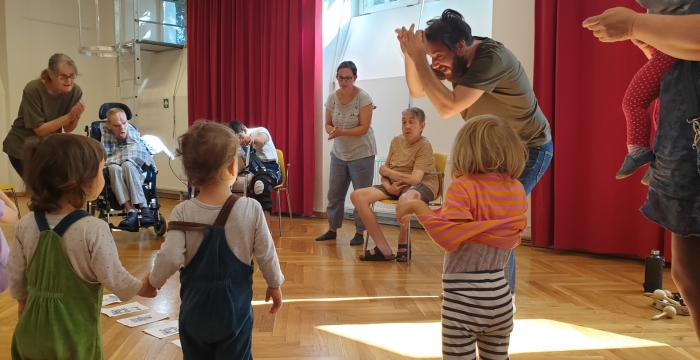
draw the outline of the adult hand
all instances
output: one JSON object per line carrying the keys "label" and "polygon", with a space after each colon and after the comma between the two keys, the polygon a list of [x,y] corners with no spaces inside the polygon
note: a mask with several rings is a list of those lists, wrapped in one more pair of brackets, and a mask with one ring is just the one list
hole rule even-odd
{"label": "adult hand", "polygon": [[71,113],[73,119],[78,118],[81,116],[85,109],[85,105],[83,100],[79,100],[72,108],[70,112],[70,115]]}
{"label": "adult hand", "polygon": [[268,302],[272,297],[273,303],[273,304],[270,310],[270,314],[274,314],[281,308],[282,302],[282,293],[280,287],[274,288],[272,288],[268,287],[266,292],[265,301],[266,302]]}
{"label": "adult hand", "polygon": [[385,165],[382,165],[379,169],[379,174],[382,176],[389,178],[391,178],[391,176],[390,176],[393,172],[390,168]]}
{"label": "adult hand", "polygon": [[620,7],[609,9],[599,15],[588,18],[583,23],[583,27],[593,31],[593,35],[603,42],[616,42],[631,39],[632,30],[639,13],[629,9]]}
{"label": "adult hand", "polygon": [[239,141],[241,146],[247,146],[253,143],[253,140],[251,136],[247,134],[243,133],[242,133],[237,137],[239,137]]}
{"label": "adult hand", "polygon": [[329,140],[331,140],[340,136],[342,136],[342,130],[338,127],[336,126],[330,133],[328,139]]}
{"label": "adult hand", "polygon": [[651,48],[650,47],[650,45],[640,40],[635,39],[631,39],[631,42],[638,47],[643,50]]}
{"label": "adult hand", "polygon": [[404,26],[400,29],[396,29],[395,31],[397,34],[397,39],[399,42],[402,53],[406,56],[408,55],[406,47],[405,42],[407,38],[407,30]]}
{"label": "adult hand", "polygon": [[405,49],[406,54],[408,54],[414,61],[420,57],[425,58],[427,51],[427,47],[428,43],[423,31],[419,30],[414,32],[415,24],[412,24],[410,28],[404,31],[405,28],[402,28],[402,34],[399,34],[399,40],[401,43],[402,49]]}
{"label": "adult hand", "polygon": [[391,194],[397,196],[401,195],[402,190],[409,186],[401,181],[397,181],[393,183],[385,190]]}

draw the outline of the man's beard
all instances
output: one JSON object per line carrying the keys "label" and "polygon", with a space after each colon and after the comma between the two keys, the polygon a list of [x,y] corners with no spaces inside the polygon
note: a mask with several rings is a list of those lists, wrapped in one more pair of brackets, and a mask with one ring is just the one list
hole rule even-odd
{"label": "man's beard", "polygon": [[445,75],[446,79],[451,82],[456,82],[467,72],[467,68],[468,62],[466,57],[461,57],[454,52],[454,60],[451,67],[451,75]]}

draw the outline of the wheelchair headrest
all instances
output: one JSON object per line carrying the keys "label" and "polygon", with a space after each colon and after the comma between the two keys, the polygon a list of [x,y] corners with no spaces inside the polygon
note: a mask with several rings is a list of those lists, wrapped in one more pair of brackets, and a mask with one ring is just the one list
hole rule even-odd
{"label": "wheelchair headrest", "polygon": [[101,131],[100,124],[104,123],[104,121],[95,121],[90,124],[90,126],[88,130],[88,135],[92,138],[98,141],[101,141]]}
{"label": "wheelchair headrest", "polygon": [[108,119],[107,118],[107,113],[110,109],[115,108],[119,108],[123,110],[125,112],[127,121],[132,119],[132,114],[128,106],[122,103],[105,103],[100,107],[99,112],[99,119],[104,120]]}

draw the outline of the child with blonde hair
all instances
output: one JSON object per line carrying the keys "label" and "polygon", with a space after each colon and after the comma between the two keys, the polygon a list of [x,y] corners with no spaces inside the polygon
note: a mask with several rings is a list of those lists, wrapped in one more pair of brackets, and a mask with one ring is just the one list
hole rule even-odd
{"label": "child with blonde hair", "polygon": [[148,291],[147,278],[140,281],[127,272],[120,262],[116,246],[107,223],[91,216],[84,209],[86,201],[95,200],[104,187],[103,171],[107,155],[100,143],[88,137],[71,134],[51,134],[45,137],[30,139],[24,147],[23,175],[30,197],[29,212],[15,226],[15,238],[7,267],[11,296],[18,301],[19,320],[14,332],[11,348],[11,359],[51,359],[66,360],[103,358],[100,317],[103,285],[122,300],[127,300],[136,295],[151,297],[156,295]]}
{"label": "child with blonde hair", "polygon": [[239,139],[229,127],[209,121],[197,121],[180,137],[177,155],[181,157],[184,170],[190,184],[199,188],[198,196],[177,205],[173,210],[166,239],[157,255],[150,279],[150,285],[158,289],[184,264],[180,272],[181,302],[179,323],[184,360],[231,359],[252,359],[251,349],[253,324],[252,289],[254,268],[251,258],[256,257],[261,272],[267,284],[266,301],[272,298],[273,304],[270,313],[275,314],[281,306],[282,296],[280,287],[284,279],[261,204],[252,198],[241,198],[231,193],[231,186],[237,179]]}
{"label": "child with blonde hair", "polygon": [[507,359],[509,338],[513,328],[513,312],[512,297],[503,270],[512,249],[520,243],[521,235],[527,224],[527,201],[523,185],[517,180],[526,166],[527,148],[513,128],[504,120],[492,115],[483,115],[468,120],[456,136],[451,157],[451,170],[454,181],[448,188],[444,204],[439,214],[431,210],[425,202],[419,200],[401,201],[396,210],[398,220],[403,223],[410,221],[410,215],[415,214],[433,241],[446,251],[444,264],[443,287],[444,293],[442,315],[443,359],[475,359],[477,345],[481,357],[491,359]]}

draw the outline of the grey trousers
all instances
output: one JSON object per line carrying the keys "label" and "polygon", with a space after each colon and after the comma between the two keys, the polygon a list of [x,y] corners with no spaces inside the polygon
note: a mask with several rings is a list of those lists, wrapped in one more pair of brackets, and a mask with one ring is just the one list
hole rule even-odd
{"label": "grey trousers", "polygon": [[[331,153],[330,175],[329,182],[329,189],[327,197],[329,202],[327,209],[329,228],[334,229],[341,228],[343,223],[345,199],[349,188],[351,182],[355,190],[372,186],[374,175],[374,166],[375,156],[371,156],[351,161],[345,161],[338,159],[335,155]],[[366,229],[355,209],[354,214],[354,219],[356,231],[365,231]]]}
{"label": "grey trousers", "polygon": [[128,161],[121,164],[123,165],[109,164],[108,167],[110,176],[111,188],[120,205],[122,205],[130,200],[133,205],[137,204],[143,207],[147,206],[145,197],[143,191],[141,177],[142,172],[135,163]]}

